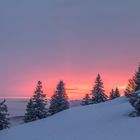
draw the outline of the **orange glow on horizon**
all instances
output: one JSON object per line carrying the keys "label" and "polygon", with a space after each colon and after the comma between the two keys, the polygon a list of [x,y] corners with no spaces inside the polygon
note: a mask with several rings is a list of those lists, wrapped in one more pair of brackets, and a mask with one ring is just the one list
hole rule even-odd
{"label": "orange glow on horizon", "polygon": [[[117,87],[121,90],[121,95],[123,95],[123,92],[128,82],[128,79],[133,75],[130,70],[128,72],[120,70],[116,73],[117,72],[113,72],[105,71],[104,69],[100,72],[93,73],[89,71],[88,73],[73,73],[67,72],[67,68],[62,70],[64,71],[57,73],[53,72],[48,75],[46,73],[48,72],[44,71],[33,71],[35,72],[29,71],[28,73],[19,75],[17,77],[13,77],[13,81],[12,82],[17,84],[10,84],[5,86],[7,95],[1,96],[2,97],[25,97],[29,98],[32,96],[36,86],[38,80],[42,81],[44,94],[45,93],[46,95],[49,100],[54,93],[56,89],[57,83],[58,85],[59,80],[63,80],[65,84],[66,88],[66,91],[70,100],[73,100],[82,99],[86,93],[90,94],[93,88],[97,74],[100,73],[104,86],[105,92],[108,96],[110,92],[113,87],[113,89]],[[65,71],[64,73],[62,72]]]}
{"label": "orange glow on horizon", "polygon": [[[15,91],[21,94],[16,95],[16,97],[23,97],[28,98],[32,96],[36,86],[37,82],[37,81],[35,82],[34,78],[41,80],[43,83],[43,91],[48,96],[46,97],[50,99],[56,89],[56,87],[59,81],[58,79],[63,80],[65,84],[66,88],[66,91],[70,100],[75,100],[82,99],[86,93],[91,94],[91,92],[93,88],[96,76],[95,74],[93,77],[89,76],[77,77],[71,77],[73,76],[67,77],[65,76],[61,78],[50,78],[46,81],[43,75],[42,76],[41,78],[40,76],[33,78],[35,77],[27,77],[29,82],[22,83],[22,82],[14,86],[16,87],[10,87],[10,91],[8,92],[12,92],[14,93]],[[118,87],[120,89],[122,96],[123,94],[123,92],[127,84],[127,78],[118,77],[117,79],[119,80],[116,81],[112,80],[116,78],[115,75],[113,78],[108,76],[103,76],[101,75],[103,82],[104,82],[105,92],[108,96],[112,88],[114,88]],[[12,97],[14,97],[13,95]]]}

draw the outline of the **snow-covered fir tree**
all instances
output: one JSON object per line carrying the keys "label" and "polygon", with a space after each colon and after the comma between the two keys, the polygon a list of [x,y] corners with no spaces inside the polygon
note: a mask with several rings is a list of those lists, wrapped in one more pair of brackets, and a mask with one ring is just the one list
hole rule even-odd
{"label": "snow-covered fir tree", "polygon": [[29,101],[27,105],[27,107],[24,120],[25,122],[29,122],[44,118],[48,116],[48,109],[46,107],[47,103],[46,96],[43,92],[42,87],[42,82],[40,81],[39,80],[35,91],[33,96]]}
{"label": "snow-covered fir tree", "polygon": [[93,104],[94,104],[107,101],[108,99],[107,100],[107,95],[105,93],[103,83],[101,79],[101,77],[99,73],[96,79],[94,87],[92,92],[93,98]]}
{"label": "snow-covered fir tree", "polygon": [[116,87],[115,92],[113,88],[112,91],[110,93],[110,100],[120,97],[120,93],[118,88],[117,89]]}
{"label": "snow-covered fir tree", "polygon": [[91,104],[91,100],[89,94],[86,94],[82,101],[81,105],[83,105],[83,106]]}
{"label": "snow-covered fir tree", "polygon": [[69,108],[68,96],[67,96],[65,88],[65,85],[63,81],[60,81],[58,85],[57,86],[56,92],[54,94],[51,99],[49,111],[50,114],[52,115],[59,112]]}
{"label": "snow-covered fir tree", "polygon": [[0,103],[0,130],[2,130],[6,128],[9,128],[9,123],[10,125],[9,120],[7,117],[9,116],[8,111],[7,105],[5,104],[6,100],[5,100],[1,102]]}
{"label": "snow-covered fir tree", "polygon": [[140,63],[137,71],[135,75],[136,79],[135,77],[136,89],[135,88],[136,91],[140,90]]}
{"label": "snow-covered fir tree", "polygon": [[135,86],[133,90],[129,93],[129,96],[127,95],[129,97],[129,101],[131,105],[135,108],[136,111],[131,113],[130,115],[133,116],[140,116],[140,66],[139,64],[138,70],[135,75],[134,82]]}
{"label": "snow-covered fir tree", "polygon": [[129,99],[130,104],[134,107],[135,111],[131,113],[130,112],[130,116],[134,117],[139,116],[140,116],[140,90],[139,90],[134,93],[133,94]]}
{"label": "snow-covered fir tree", "polygon": [[139,64],[138,69],[134,75],[132,79],[129,79],[128,84],[125,91],[125,96],[127,97],[131,97],[133,94],[134,93],[138,90],[140,89],[140,66]]}

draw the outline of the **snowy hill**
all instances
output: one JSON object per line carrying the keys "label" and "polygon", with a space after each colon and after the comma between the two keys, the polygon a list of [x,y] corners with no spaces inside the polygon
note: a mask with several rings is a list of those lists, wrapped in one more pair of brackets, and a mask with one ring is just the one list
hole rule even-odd
{"label": "snowy hill", "polygon": [[48,118],[34,122],[33,122],[8,129],[1,131],[0,132],[0,140],[94,140],[130,140],[134,139],[135,140],[139,138],[137,137],[140,137],[139,131],[140,127],[140,119],[139,117],[135,118],[128,117],[128,114],[133,111],[133,109],[127,101],[126,98],[123,97],[118,99],[104,103],[93,105],[81,107],[75,107],[57,114]]}

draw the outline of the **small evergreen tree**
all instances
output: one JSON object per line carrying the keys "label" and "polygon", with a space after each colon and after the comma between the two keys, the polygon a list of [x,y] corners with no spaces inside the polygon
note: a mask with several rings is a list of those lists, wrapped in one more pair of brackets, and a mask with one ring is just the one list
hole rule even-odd
{"label": "small evergreen tree", "polygon": [[109,98],[110,100],[114,99],[114,89],[112,89],[110,93],[110,97]]}
{"label": "small evergreen tree", "polygon": [[27,105],[27,107],[26,111],[27,111],[25,115],[24,121],[26,122],[30,122],[33,121],[47,117],[48,113],[48,109],[46,107],[47,103],[46,96],[47,95],[43,94],[42,87],[42,82],[38,81],[38,83],[35,91],[33,96],[29,101]]}
{"label": "small evergreen tree", "polygon": [[118,88],[115,89],[115,93],[114,97],[116,98],[120,97],[120,92]]}
{"label": "small evergreen tree", "polygon": [[93,104],[94,104],[107,101],[107,95],[105,93],[103,83],[99,74],[98,75],[96,79],[94,87],[92,92],[93,98]]}
{"label": "small evergreen tree", "polygon": [[120,93],[118,88],[116,88],[114,92],[113,88],[112,91],[110,93],[110,98],[111,100],[116,98],[120,97]]}
{"label": "small evergreen tree", "polygon": [[86,94],[82,101],[81,105],[83,105],[83,106],[91,104],[91,100],[89,94]]}
{"label": "small evergreen tree", "polygon": [[63,81],[60,81],[57,87],[56,91],[52,97],[51,100],[50,104],[49,113],[52,115],[59,112],[69,108],[68,96],[67,96],[65,88],[65,83],[64,85]]}
{"label": "small evergreen tree", "polygon": [[7,117],[8,115],[9,117],[7,105],[5,104],[6,100],[5,100],[1,102],[0,103],[0,130],[2,130],[6,128],[9,128],[9,123],[10,125],[9,120]]}

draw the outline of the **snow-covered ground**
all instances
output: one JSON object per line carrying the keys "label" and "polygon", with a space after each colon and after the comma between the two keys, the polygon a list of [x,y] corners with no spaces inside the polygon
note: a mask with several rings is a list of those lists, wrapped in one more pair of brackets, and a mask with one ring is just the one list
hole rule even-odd
{"label": "snow-covered ground", "polygon": [[65,111],[59,113],[55,115],[42,120],[37,121],[26,124],[21,125],[8,129],[1,131],[0,132],[0,140],[130,140],[134,140],[139,139],[140,135],[139,131],[140,127],[140,117],[133,118],[129,117],[128,116],[129,113],[133,111],[133,109],[128,102],[125,97],[121,97],[121,98],[113,100],[108,102],[95,105],[80,107],[71,108]]}

